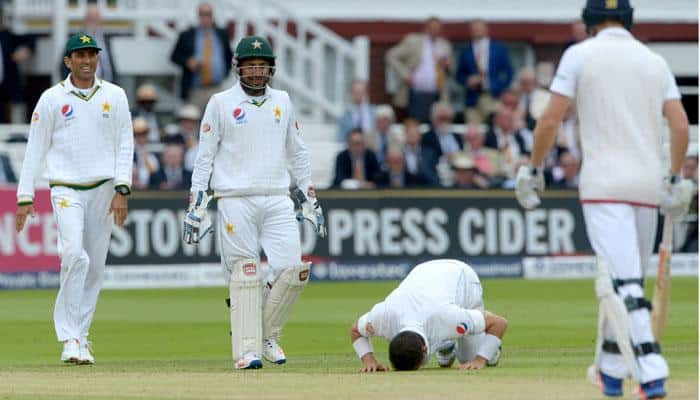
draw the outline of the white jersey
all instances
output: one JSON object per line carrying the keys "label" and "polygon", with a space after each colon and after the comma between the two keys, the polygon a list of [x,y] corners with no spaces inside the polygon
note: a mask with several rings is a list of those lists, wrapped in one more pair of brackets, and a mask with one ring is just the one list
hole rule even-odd
{"label": "white jersey", "polygon": [[427,262],[417,265],[400,284],[384,301],[377,304],[370,311],[359,318],[357,325],[359,333],[365,337],[379,336],[391,341],[400,331],[409,330],[420,333],[426,341],[429,357],[444,340],[456,339],[464,335],[472,335],[484,332],[485,325],[481,284],[477,275],[470,266],[457,260],[442,259]]}
{"label": "white jersey", "polygon": [[255,98],[248,96],[238,82],[232,88],[214,95],[207,105],[200,129],[200,141],[192,178],[192,191],[207,190],[211,175],[211,187],[217,196],[263,195],[286,194],[290,185],[290,172],[299,188],[306,193],[312,184],[308,151],[301,138],[301,132],[288,94],[284,91],[267,88],[264,96]]}
{"label": "white jersey", "polygon": [[580,134],[583,159],[580,181],[580,195],[582,202],[622,202],[644,206],[656,206],[659,202],[662,178],[663,107],[665,100],[680,99],[680,94],[673,76],[664,59],[651,51],[623,28],[608,28],[599,32],[596,36],[571,47],[564,53],[551,87],[551,91],[574,99],[580,126]]}
{"label": "white jersey", "polygon": [[84,93],[72,85],[70,75],[63,81],[43,92],[32,115],[28,142],[20,176],[17,195],[20,202],[31,201],[34,195],[34,182],[45,160],[49,182],[80,186],[93,184],[105,179],[114,179],[114,185],[122,184],[131,186],[134,145],[131,118],[127,98],[123,89],[109,82],[95,78],[95,85]]}

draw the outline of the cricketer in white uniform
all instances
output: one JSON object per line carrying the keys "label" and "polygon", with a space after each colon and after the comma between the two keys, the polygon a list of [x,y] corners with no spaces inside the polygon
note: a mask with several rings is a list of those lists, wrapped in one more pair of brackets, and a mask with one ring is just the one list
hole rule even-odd
{"label": "cricketer in white uniform", "polygon": [[[677,218],[686,213],[690,200],[687,185],[679,176],[688,141],[688,122],[673,75],[663,58],[652,52],[630,34],[633,11],[628,0],[588,0],[583,12],[583,19],[593,37],[569,48],[563,55],[551,87],[552,97],[535,130],[535,141],[530,167],[524,165],[517,173],[516,194],[522,206],[530,210],[540,203],[535,190],[544,190],[540,166],[555,140],[557,129],[569,107],[574,105],[579,118],[583,160],[580,178],[580,196],[589,240],[598,258],[599,274],[596,284],[605,339],[597,350],[596,364],[603,393],[608,396],[622,396],[622,380],[630,375],[640,384],[639,390],[643,398],[660,398],[666,395],[664,383],[669,374],[668,366],[652,333],[650,322],[651,303],[644,298],[642,284],[652,251],[657,225],[657,206],[666,217]],[[663,120],[665,116],[670,128],[670,171],[664,172],[662,166]]]}
{"label": "cricketer in white uniform", "polygon": [[[184,241],[196,244],[209,228],[206,206],[209,200],[206,191],[210,185],[218,202],[217,227],[222,263],[229,279],[232,345],[232,353],[235,369],[262,368],[261,356],[274,364],[286,363],[286,356],[278,344],[282,329],[300,293],[308,281],[310,264],[302,262],[299,229],[292,201],[289,196],[290,172],[299,190],[296,195],[300,200],[304,216],[312,222],[321,236],[325,236],[325,224],[312,185],[308,152],[301,138],[301,132],[288,93],[266,86],[274,71],[274,56],[270,45],[264,37],[252,36],[241,39],[236,50],[237,71],[240,77],[239,82],[229,89],[211,97],[201,122],[199,146],[192,179],[190,212],[186,215]],[[265,277],[258,262],[261,246],[267,257],[270,271]]]}
{"label": "cricketer in white uniform", "polygon": [[352,326],[351,335],[353,346],[363,365],[362,372],[382,371],[388,369],[376,361],[370,337],[382,337],[389,341],[389,357],[394,370],[415,370],[428,363],[433,354],[437,354],[438,363],[442,367],[450,367],[456,358],[460,361],[462,369],[481,369],[485,364],[496,365],[500,357],[501,340],[508,324],[504,318],[484,310],[482,285],[475,271],[466,263],[451,259],[439,259],[418,264],[395,289],[385,299],[359,318]]}
{"label": "cricketer in white uniform", "polygon": [[41,96],[33,113],[27,146],[18,187],[17,231],[23,229],[27,216],[34,214],[33,204],[35,179],[41,172],[40,168],[45,163],[51,190],[52,207],[58,230],[58,248],[61,261],[60,286],[54,310],[54,321],[57,338],[64,343],[61,361],[90,365],[95,362],[88,341],[89,332],[102,282],[112,227],[111,213],[117,226],[123,224],[127,214],[127,197],[130,193],[133,153],[133,133],[127,97],[121,88],[95,76],[99,47],[93,38],[85,34],[78,34],[70,37],[66,45],[64,62],[71,72],[64,81],[46,90]]}

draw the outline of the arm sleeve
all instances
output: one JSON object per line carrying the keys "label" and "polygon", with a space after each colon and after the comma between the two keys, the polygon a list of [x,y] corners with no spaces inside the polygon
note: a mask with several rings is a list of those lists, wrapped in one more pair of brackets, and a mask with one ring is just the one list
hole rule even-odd
{"label": "arm sleeve", "polygon": [[404,55],[413,51],[410,41],[412,36],[408,36],[397,45],[389,49],[385,57],[386,63],[397,73],[400,78],[405,79],[411,75],[411,70],[406,66],[402,60],[406,57]]}
{"label": "arm sleeve", "polygon": [[677,100],[681,99],[681,95],[678,87],[676,83],[675,77],[670,69],[666,63],[667,74],[668,76],[667,90],[666,91],[664,101],[673,100]]}
{"label": "arm sleeve", "polygon": [[220,123],[219,112],[216,97],[213,96],[208,103],[203,117],[201,123],[199,137],[199,144],[196,158],[194,164],[194,169],[192,175],[192,184],[191,191],[206,191],[208,187],[213,165],[214,159],[217,152],[222,133],[222,124]]}
{"label": "arm sleeve", "polygon": [[311,169],[308,149],[301,138],[301,129],[290,101],[289,103],[289,118],[286,136],[286,144],[287,162],[292,176],[298,188],[302,190],[305,195],[308,191],[313,184],[311,180]]}
{"label": "arm sleeve", "polygon": [[131,187],[134,150],[133,130],[131,116],[129,109],[128,101],[123,89],[120,94],[119,102],[117,111],[119,124],[118,127],[117,138],[118,142],[116,160],[115,185],[126,185]]}
{"label": "arm sleeve", "polygon": [[582,64],[582,59],[580,53],[580,45],[575,45],[568,48],[563,55],[550,88],[551,91],[573,99],[576,98],[577,86]]}
{"label": "arm sleeve", "polygon": [[440,327],[439,329],[448,334],[461,336],[466,335],[473,335],[482,333],[485,329],[485,319],[483,313],[478,310],[468,310],[453,304],[444,306],[438,315],[440,319],[439,323]]}
{"label": "arm sleeve", "polygon": [[45,159],[51,143],[51,136],[53,131],[54,123],[46,93],[44,93],[39,100],[32,115],[28,141],[26,148],[19,181],[17,194],[18,202],[32,202],[34,197],[34,184],[36,177],[40,172],[39,169]]}

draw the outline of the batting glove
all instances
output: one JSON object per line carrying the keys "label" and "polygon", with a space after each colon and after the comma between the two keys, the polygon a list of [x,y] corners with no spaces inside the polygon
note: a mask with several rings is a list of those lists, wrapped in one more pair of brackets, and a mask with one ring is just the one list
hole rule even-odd
{"label": "batting glove", "polygon": [[207,209],[209,203],[211,199],[205,191],[198,191],[193,193],[189,208],[184,220],[183,241],[188,244],[197,244],[204,236],[213,231],[212,222]]}
{"label": "batting glove", "polygon": [[541,201],[536,191],[544,191],[544,178],[542,170],[540,169],[529,166],[521,166],[518,170],[516,177],[515,193],[517,200],[522,207],[529,210],[537,207]]}
{"label": "batting glove", "polygon": [[679,222],[688,212],[689,206],[696,189],[692,181],[683,179],[679,176],[672,176],[664,178],[663,187],[660,200],[660,208],[661,214],[672,219],[675,222]]}
{"label": "batting glove", "polygon": [[322,209],[316,198],[317,197],[307,197],[302,190],[298,189],[294,192],[301,207],[296,216],[297,220],[301,222],[305,219],[309,221],[314,227],[318,235],[322,238],[326,236],[327,230]]}

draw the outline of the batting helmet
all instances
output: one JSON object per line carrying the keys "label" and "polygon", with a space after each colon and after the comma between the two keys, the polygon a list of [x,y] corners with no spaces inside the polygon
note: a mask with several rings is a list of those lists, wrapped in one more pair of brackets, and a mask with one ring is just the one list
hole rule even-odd
{"label": "batting helmet", "polygon": [[242,38],[236,48],[235,54],[235,58],[238,63],[246,59],[254,58],[258,58],[266,60],[273,66],[275,65],[275,57],[271,46],[268,40],[260,36],[249,36]]}
{"label": "batting helmet", "polygon": [[630,30],[633,23],[633,9],[630,4],[630,0],[587,0],[586,5],[582,12],[582,18],[588,30],[597,25],[607,20],[619,20],[626,29]]}

